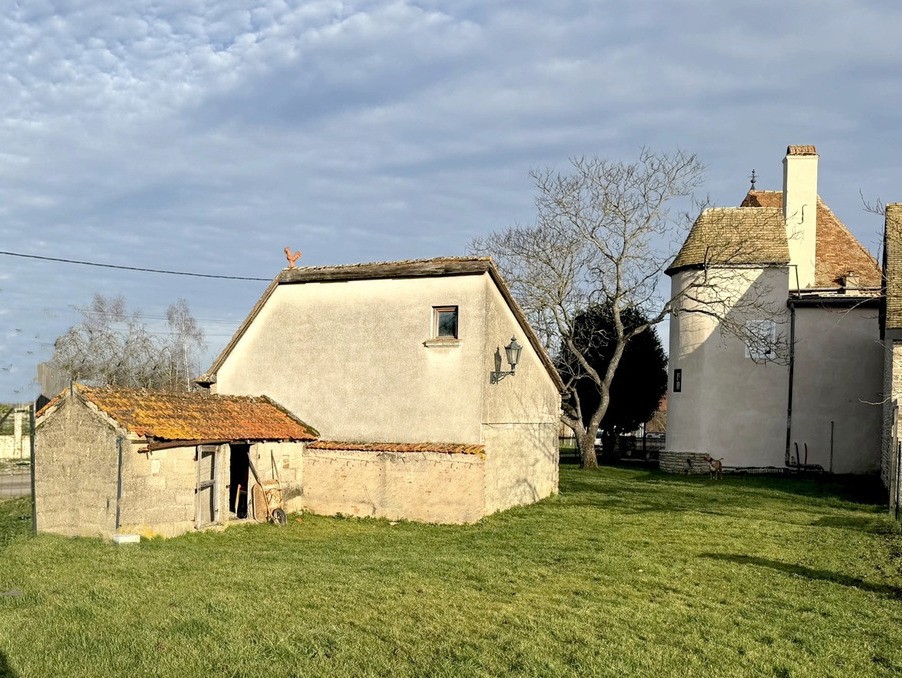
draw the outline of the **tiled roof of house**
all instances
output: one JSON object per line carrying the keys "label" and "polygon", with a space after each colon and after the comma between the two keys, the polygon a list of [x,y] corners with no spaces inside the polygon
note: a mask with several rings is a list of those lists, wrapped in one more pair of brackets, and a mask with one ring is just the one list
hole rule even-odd
{"label": "tiled roof of house", "polygon": [[[134,434],[150,439],[166,441],[208,441],[275,440],[310,441],[318,438],[318,432],[267,397],[212,395],[199,392],[172,392],[116,387],[95,387],[77,384],[73,387],[77,394],[110,417],[123,428]],[[38,415],[42,417],[69,395],[67,390],[44,407]]]}
{"label": "tiled roof of house", "polygon": [[884,241],[884,267],[886,272],[885,307],[885,328],[895,330],[902,329],[902,203],[886,204],[886,215]]}
{"label": "tiled roof of house", "polygon": [[786,265],[789,261],[789,253],[782,210],[774,208],[754,209],[747,207],[732,208],[712,208],[704,210],[693,225],[681,249],[666,272],[669,276],[682,269],[710,265]]}
{"label": "tiled roof of house", "polygon": [[477,455],[485,454],[485,445],[450,443],[363,443],[319,440],[308,445],[308,449],[321,450],[362,451],[370,452],[431,453]]}
{"label": "tiled roof of house", "polygon": [[564,392],[564,384],[553,362],[502,278],[491,258],[487,257],[443,257],[430,259],[367,263],[348,265],[287,268],[282,270],[269,285],[239,328],[208,370],[196,379],[197,383],[207,385],[215,383],[217,372],[253,322],[277,287],[283,284],[319,283],[392,278],[409,278],[488,274],[494,282],[543,365],[559,391]]}
{"label": "tiled roof of house", "polygon": [[[817,207],[817,223],[815,265],[815,287],[838,287],[841,283],[840,279],[852,271],[858,276],[860,287],[879,287],[881,283],[881,271],[877,261],[834,214],[819,197]],[[742,207],[775,208],[783,209],[783,191],[769,191],[751,190],[742,202]],[[812,147],[789,147],[794,148],[814,148]]]}

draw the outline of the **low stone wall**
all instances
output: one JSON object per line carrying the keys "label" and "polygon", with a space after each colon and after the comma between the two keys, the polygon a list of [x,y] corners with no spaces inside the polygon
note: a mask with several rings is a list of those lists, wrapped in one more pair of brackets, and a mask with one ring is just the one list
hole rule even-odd
{"label": "low stone wall", "polygon": [[383,452],[344,450],[316,450],[308,448],[305,454],[303,468],[304,509],[313,513],[323,515],[341,514],[354,516],[453,524],[474,523],[485,515],[485,464],[482,455],[423,452]]}
{"label": "low stone wall", "polygon": [[708,463],[705,461],[706,453],[666,450],[662,450],[659,454],[659,468],[663,471],[670,473],[693,475],[707,474],[710,472]]}
{"label": "low stone wall", "polygon": [[11,460],[26,459],[30,458],[30,446],[29,437],[25,436],[17,437],[13,435],[4,435],[0,437],[0,459],[5,460]]}

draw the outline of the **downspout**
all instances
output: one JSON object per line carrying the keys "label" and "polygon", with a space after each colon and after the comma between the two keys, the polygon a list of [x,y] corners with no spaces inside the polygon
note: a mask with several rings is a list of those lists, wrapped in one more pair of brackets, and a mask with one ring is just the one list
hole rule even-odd
{"label": "downspout", "polygon": [[122,472],[123,450],[123,439],[120,435],[117,439],[117,452],[118,456],[117,471],[117,486],[116,505],[115,526],[115,530],[118,535],[120,527],[121,504],[122,490]]}
{"label": "downspout", "polygon": [[789,352],[788,390],[787,413],[786,436],[785,451],[785,465],[790,467],[790,455],[792,416],[794,365],[795,318],[795,309],[791,299],[788,304],[790,312],[790,329]]}

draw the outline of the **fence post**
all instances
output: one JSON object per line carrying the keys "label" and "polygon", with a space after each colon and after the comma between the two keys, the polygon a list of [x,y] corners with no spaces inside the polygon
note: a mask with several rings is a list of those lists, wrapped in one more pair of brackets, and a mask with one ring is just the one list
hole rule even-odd
{"label": "fence post", "polygon": [[31,402],[29,410],[30,416],[30,462],[32,517],[32,532],[37,535],[37,518],[36,503],[35,480],[35,402]]}

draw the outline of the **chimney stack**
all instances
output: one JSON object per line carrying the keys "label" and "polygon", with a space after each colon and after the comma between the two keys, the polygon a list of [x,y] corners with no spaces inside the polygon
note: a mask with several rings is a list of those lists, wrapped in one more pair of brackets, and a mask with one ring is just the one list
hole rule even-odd
{"label": "chimney stack", "polygon": [[797,276],[790,272],[790,288],[794,288],[797,279],[799,289],[815,287],[815,268],[817,213],[817,180],[818,156],[814,145],[803,146],[788,146],[784,162],[783,205],[791,264],[796,266]]}

